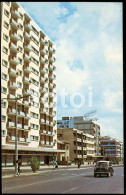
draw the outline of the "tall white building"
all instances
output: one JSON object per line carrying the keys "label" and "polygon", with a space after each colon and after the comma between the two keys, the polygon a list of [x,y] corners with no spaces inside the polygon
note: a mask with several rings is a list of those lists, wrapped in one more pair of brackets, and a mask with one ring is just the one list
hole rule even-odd
{"label": "tall white building", "polygon": [[[56,99],[56,82],[55,45],[43,31],[35,22],[17,2],[2,2],[1,5],[1,89],[2,107],[1,105],[2,125],[2,166],[14,165],[15,161],[15,132],[16,126],[15,121],[16,115],[15,98],[25,96],[25,98],[18,100],[18,105],[17,109],[18,113],[17,125],[18,137],[18,155],[22,160],[22,164],[28,164],[29,158],[33,155],[38,155],[42,164],[47,164],[51,162],[54,156],[61,150],[57,150],[57,132]],[[33,99],[30,98],[29,94],[32,94]]]}

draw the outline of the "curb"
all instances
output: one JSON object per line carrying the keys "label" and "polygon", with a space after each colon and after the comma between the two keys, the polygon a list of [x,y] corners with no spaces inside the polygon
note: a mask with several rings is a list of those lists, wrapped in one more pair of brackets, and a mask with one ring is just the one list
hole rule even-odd
{"label": "curb", "polygon": [[22,173],[22,174],[18,176],[18,175],[13,174],[2,176],[2,179],[10,178],[15,177],[27,176],[31,175],[34,176],[32,175],[37,175],[47,172],[59,171],[70,170],[76,170],[84,169],[88,169],[92,168],[92,166],[89,166],[85,167],[81,167],[78,169],[78,167],[73,167],[66,169],[53,169],[53,168],[50,170],[46,170],[38,171],[34,173],[33,172],[29,173]]}

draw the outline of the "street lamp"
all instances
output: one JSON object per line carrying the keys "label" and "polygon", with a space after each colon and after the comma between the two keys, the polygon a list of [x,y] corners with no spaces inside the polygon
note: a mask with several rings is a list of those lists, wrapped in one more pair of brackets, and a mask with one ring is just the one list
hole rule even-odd
{"label": "street lamp", "polygon": [[17,169],[18,165],[18,156],[17,141],[17,101],[20,99],[24,99],[22,98],[29,97],[30,96],[32,101],[33,98],[31,94],[27,94],[29,95],[18,97],[20,98],[14,98],[16,99],[12,98],[2,98],[1,103],[2,103],[4,99],[13,100],[15,100],[16,113],[15,128],[15,175],[19,174],[18,173],[18,167]]}

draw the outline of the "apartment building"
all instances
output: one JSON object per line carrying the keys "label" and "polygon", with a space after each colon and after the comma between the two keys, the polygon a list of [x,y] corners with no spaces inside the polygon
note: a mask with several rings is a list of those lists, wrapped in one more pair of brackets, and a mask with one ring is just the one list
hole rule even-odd
{"label": "apartment building", "polygon": [[84,163],[85,160],[93,160],[95,155],[94,151],[95,151],[94,145],[95,141],[94,140],[94,136],[89,134],[86,134],[82,131],[72,128],[68,128],[64,127],[64,128],[61,127],[57,129],[57,137],[59,141],[64,140],[68,142],[69,142],[70,152],[70,161],[75,162],[76,162],[77,159],[81,159]]}
{"label": "apartment building", "polygon": [[112,138],[108,136],[105,136],[100,138],[101,146],[100,144],[101,148],[101,151],[102,155],[109,159],[110,160],[112,160],[114,158],[119,158],[121,161],[123,157],[123,146],[122,142],[117,139]]}
{"label": "apartment building", "polygon": [[[17,121],[18,141],[18,154],[24,165],[28,164],[30,156],[35,155],[39,156],[42,164],[47,164],[52,160],[52,156],[57,156],[57,152],[61,152],[57,148],[57,132],[56,99],[56,55],[55,57],[56,46],[36,23],[17,2],[2,2],[1,5],[1,95],[2,103],[1,110],[2,118],[1,116],[2,130],[1,132],[2,136],[2,166],[14,165],[15,161],[15,137],[16,133],[15,131],[16,123],[15,119],[16,115],[15,98],[27,96],[19,100],[17,104],[18,117]],[[29,98],[32,94],[33,99]]]}
{"label": "apartment building", "polygon": [[62,120],[57,120],[57,125],[58,129],[60,127],[64,127],[73,128],[83,131],[83,132],[91,135],[94,136],[95,143],[94,144],[95,150],[95,154],[96,158],[101,156],[100,139],[99,140],[100,136],[100,126],[94,122],[92,121],[88,121],[84,120],[83,116],[78,116],[74,117],[62,117]]}

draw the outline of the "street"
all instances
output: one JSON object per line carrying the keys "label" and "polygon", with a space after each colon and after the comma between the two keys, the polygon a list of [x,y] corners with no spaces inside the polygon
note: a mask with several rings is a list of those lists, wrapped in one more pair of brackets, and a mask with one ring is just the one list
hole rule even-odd
{"label": "street", "polygon": [[95,179],[93,175],[94,167],[88,167],[77,169],[79,168],[74,168],[67,170],[62,170],[58,169],[48,172],[44,172],[38,175],[26,176],[22,176],[4,179],[2,181],[2,193],[9,193],[13,194],[16,193],[20,194],[25,193],[35,194],[40,193],[40,194],[45,193],[59,193],[63,194],[68,193],[68,194],[72,193],[93,194],[100,194],[104,193],[115,194],[123,194],[124,192],[124,167],[123,166],[119,167],[114,167],[114,176],[112,177],[96,177]]}

